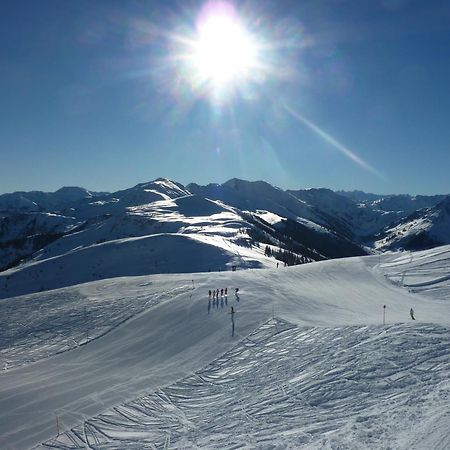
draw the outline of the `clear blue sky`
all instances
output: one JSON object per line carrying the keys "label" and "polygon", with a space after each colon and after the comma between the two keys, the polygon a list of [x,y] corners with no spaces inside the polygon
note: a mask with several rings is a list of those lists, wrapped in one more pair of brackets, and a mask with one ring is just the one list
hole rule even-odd
{"label": "clear blue sky", "polygon": [[22,190],[55,190],[64,185],[79,185],[93,190],[112,191],[163,176],[184,183],[221,183],[233,177],[255,180],[262,179],[284,188],[323,187],[348,190],[358,189],[378,193],[450,193],[450,2],[446,0],[292,0],[236,2],[234,11],[258,44],[259,61],[264,68],[259,75],[228,92],[219,104],[211,99],[208,89],[195,88],[176,54],[181,37],[191,38],[204,2],[193,1],[20,0],[1,3],[0,26],[0,193]]}

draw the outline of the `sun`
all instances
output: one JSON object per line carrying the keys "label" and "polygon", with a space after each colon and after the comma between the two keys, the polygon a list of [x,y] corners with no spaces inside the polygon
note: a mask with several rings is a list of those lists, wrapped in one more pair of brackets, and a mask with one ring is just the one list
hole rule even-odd
{"label": "sun", "polygon": [[191,58],[192,65],[200,80],[209,82],[216,86],[222,86],[244,80],[251,76],[252,72],[258,65],[257,47],[252,37],[245,29],[236,16],[228,9],[220,8],[215,11],[211,11],[199,21],[197,28],[197,36],[193,43]]}
{"label": "sun", "polygon": [[203,6],[198,14],[193,32],[189,39],[183,39],[184,50],[180,52],[185,65],[185,74],[190,81],[191,88],[200,92],[207,92],[216,99],[225,97],[229,92],[238,88],[242,88],[256,76],[260,65],[257,39],[246,28],[234,5],[224,1],[209,1]]}

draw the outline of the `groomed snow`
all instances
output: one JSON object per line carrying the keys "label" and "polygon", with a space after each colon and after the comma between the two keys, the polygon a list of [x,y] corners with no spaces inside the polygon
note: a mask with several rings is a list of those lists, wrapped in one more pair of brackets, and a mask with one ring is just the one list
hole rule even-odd
{"label": "groomed snow", "polygon": [[9,297],[50,290],[101,279],[123,276],[131,276],[161,273],[201,272],[226,270],[235,265],[241,268],[275,267],[276,261],[265,256],[259,245],[251,243],[246,230],[250,225],[231,209],[200,197],[190,195],[171,200],[156,201],[147,205],[128,208],[129,214],[112,217],[100,223],[95,223],[81,231],[62,237],[35,254],[31,260],[21,265],[0,273],[0,299]]}
{"label": "groomed snow", "polygon": [[[406,256],[395,254],[319,262],[290,268],[113,278],[0,301],[1,336],[0,413],[0,449],[41,448],[287,448],[425,448],[444,449],[450,447],[450,356],[450,301],[444,299],[442,275],[449,271],[449,246]],[[396,273],[416,273],[428,258],[427,275],[419,279],[428,286],[425,296],[389,281]],[[209,302],[207,290],[228,287],[228,295]],[[417,315],[414,323],[408,314],[411,306]],[[386,305],[386,326],[382,326],[383,305]],[[232,291],[239,286],[239,299]],[[60,435],[56,436],[57,417]],[[237,314],[229,314],[232,305]]]}

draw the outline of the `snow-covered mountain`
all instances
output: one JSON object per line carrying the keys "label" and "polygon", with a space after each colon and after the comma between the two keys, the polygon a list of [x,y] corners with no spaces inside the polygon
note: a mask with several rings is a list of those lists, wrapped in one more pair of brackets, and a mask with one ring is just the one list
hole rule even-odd
{"label": "snow-covered mountain", "polygon": [[[113,193],[92,193],[82,188],[63,188],[54,193],[24,192],[0,196],[0,204],[4,210],[0,215],[0,271],[0,296],[4,297],[57,288],[72,284],[119,276],[123,273],[120,262],[127,261],[126,275],[224,270],[234,266],[241,268],[274,266],[277,262],[292,264],[366,254],[375,240],[377,249],[408,247],[402,239],[395,239],[403,228],[407,209],[388,211],[382,197],[359,202],[327,189],[285,191],[262,181],[253,182],[233,179],[221,185],[200,186],[192,183],[186,187],[170,180],[161,178]],[[445,222],[440,228],[422,225],[422,247],[449,242]],[[430,210],[421,223],[442,222],[442,214]],[[209,255],[202,258],[191,258],[197,254]],[[421,203],[436,201],[436,196]]]}
{"label": "snow-covered mountain", "polygon": [[[132,188],[113,193],[81,197],[78,202],[72,201],[58,214],[31,212],[26,213],[10,212],[4,218],[0,240],[3,252],[3,268],[14,266],[15,261],[24,260],[21,264],[0,274],[0,296],[5,297],[61,287],[94,280],[124,275],[141,275],[154,273],[189,272],[224,270],[233,266],[241,268],[274,266],[277,259],[289,264],[365,254],[363,249],[345,237],[300,216],[314,217],[314,210],[288,193],[264,183],[250,184],[243,182],[238,195],[234,194],[237,183],[234,179],[225,187],[234,197],[229,199],[234,206],[193,193],[179,184],[166,179],[158,179],[152,182],[139,184]],[[253,209],[251,201],[284,214],[277,223],[266,222],[267,210],[243,211],[234,205]],[[123,273],[122,261],[127,261],[127,271]],[[15,223],[15,234],[10,230]]]}
{"label": "snow-covered mountain", "polygon": [[52,193],[36,191],[28,192],[18,192],[0,195],[0,271],[19,263],[22,258],[27,258],[35,252],[39,250],[68,233],[72,232],[83,224],[83,219],[75,216],[73,206],[85,201],[89,201],[102,194],[88,191],[84,188],[74,187],[64,187]]}
{"label": "snow-covered mountain", "polygon": [[[132,188],[111,194],[107,193],[92,193],[83,188],[71,187],[64,187],[53,193],[37,192],[19,192],[0,196],[0,271],[15,264],[23,258],[27,258],[37,251],[47,247],[52,242],[75,232],[90,230],[92,234],[96,234],[98,240],[108,240],[113,237],[100,232],[93,233],[92,230],[100,227],[103,223],[123,220],[127,215],[127,208],[160,200],[164,200],[189,194],[181,185],[165,180],[159,179],[152,182],[140,184]],[[145,234],[142,230],[138,233],[131,224],[131,231],[124,228],[119,232],[117,224],[115,237],[139,236]],[[88,240],[78,240],[77,246],[87,245],[96,241]],[[75,247],[69,247],[59,240],[57,246],[69,250]],[[111,217],[115,219],[108,221]]]}
{"label": "snow-covered mountain", "polygon": [[450,243],[450,196],[448,196],[435,206],[417,211],[384,231],[375,242],[376,249],[397,249],[402,248],[408,250],[417,250],[430,248]]}
{"label": "snow-covered mountain", "polygon": [[15,265],[22,259],[27,257],[68,233],[75,231],[83,222],[76,218],[47,212],[32,212],[27,213],[20,213],[0,215],[0,271]]}
{"label": "snow-covered mountain", "polygon": [[[450,392],[448,354],[450,339],[450,281],[450,245],[419,252],[386,252],[368,256],[359,244],[367,230],[382,227],[385,213],[400,220],[384,231],[404,239],[422,233],[422,242],[434,246],[449,238],[450,196],[436,205],[418,211],[404,220],[405,211],[386,211],[374,206],[381,198],[363,205],[333,192],[320,189],[285,192],[266,183],[231,180],[223,185],[185,187],[164,178],[113,193],[89,195],[77,189],[63,195],[64,200],[39,202],[39,194],[19,196],[37,207],[23,210],[14,202],[1,214],[0,247],[8,259],[19,255],[21,262],[0,274],[0,449],[161,448],[200,448],[215,449],[254,448],[345,449],[378,448],[447,450],[450,445]],[[383,244],[380,236],[376,247],[383,249],[397,246],[395,239]],[[283,261],[303,264],[285,268]]]}
{"label": "snow-covered mountain", "polygon": [[43,192],[39,191],[23,192],[17,192],[0,195],[0,213],[5,212],[11,213],[16,212],[58,211],[66,207],[71,204],[87,199],[89,200],[101,194],[101,193],[92,192],[80,187],[64,187],[54,192]]}
{"label": "snow-covered mountain", "polygon": [[386,196],[365,193],[360,191],[348,192],[341,191],[337,192],[325,188],[317,189],[289,190],[285,191],[262,181],[251,182],[237,179],[233,179],[221,185],[217,184],[202,186],[193,183],[186,186],[190,191],[211,199],[219,200],[244,210],[267,210],[283,217],[306,223],[317,224],[338,235],[349,239],[359,244],[371,245],[373,241],[373,236],[379,233],[388,226],[398,222],[410,215],[414,211],[426,207],[432,207],[444,199],[444,195],[426,196],[390,195]]}
{"label": "snow-covered mountain", "polygon": [[192,183],[186,186],[190,192],[194,193],[203,197],[221,201],[226,204],[231,205],[242,210],[256,211],[257,210],[266,210],[277,214],[283,217],[294,219],[301,218],[319,223],[320,217],[310,205],[286,192],[263,181],[256,181],[252,182],[238,179],[232,179],[221,185],[215,184],[210,184],[206,186],[202,186]]}
{"label": "snow-covered mountain", "polygon": [[388,225],[404,216],[401,212],[395,211],[386,211],[377,207],[375,203],[370,204],[358,203],[345,196],[339,194],[327,189],[306,189],[308,190],[288,191],[288,192],[320,211],[320,215],[330,228],[339,230],[346,235],[357,240],[363,241],[379,231]]}
{"label": "snow-covered mountain", "polygon": [[380,195],[362,192],[363,191],[353,191],[349,192],[345,191],[337,191],[338,194],[354,201],[359,204],[374,208],[388,212],[398,212],[410,214],[417,210],[434,206],[440,202],[445,198],[445,195],[433,195],[429,196],[419,195],[414,196],[405,194],[393,195]]}

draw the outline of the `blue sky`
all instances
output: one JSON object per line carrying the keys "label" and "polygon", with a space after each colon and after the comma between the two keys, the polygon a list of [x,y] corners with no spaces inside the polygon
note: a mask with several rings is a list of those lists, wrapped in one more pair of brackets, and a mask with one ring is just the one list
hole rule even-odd
{"label": "blue sky", "polygon": [[363,0],[247,1],[234,3],[234,11],[260,45],[259,56],[265,72],[226,91],[219,103],[212,99],[208,89],[194,89],[185,67],[174,57],[180,37],[194,37],[196,21],[205,2],[54,0],[4,2],[3,3],[0,18],[0,193],[21,190],[55,190],[64,185],[79,185],[93,190],[112,191],[163,176],[184,183],[221,183],[233,177],[255,180],[262,179],[284,188],[326,187],[336,190],[362,190],[379,193],[450,193],[450,27],[450,2],[443,0]]}

